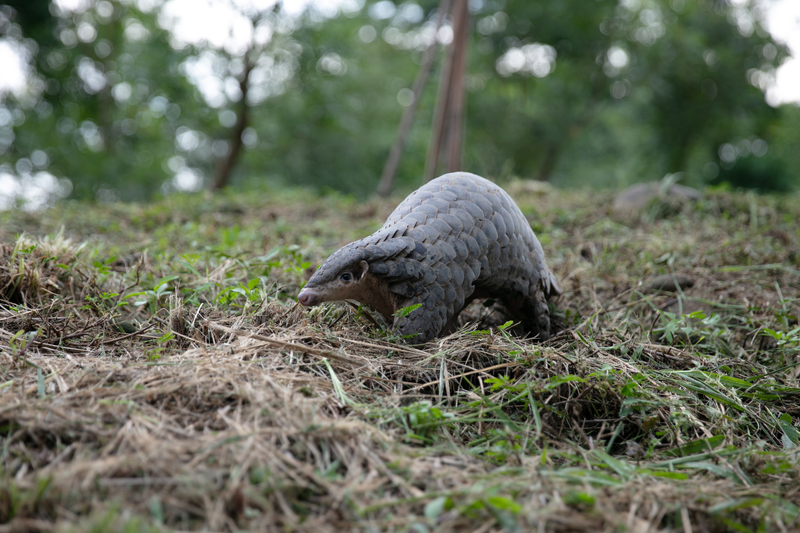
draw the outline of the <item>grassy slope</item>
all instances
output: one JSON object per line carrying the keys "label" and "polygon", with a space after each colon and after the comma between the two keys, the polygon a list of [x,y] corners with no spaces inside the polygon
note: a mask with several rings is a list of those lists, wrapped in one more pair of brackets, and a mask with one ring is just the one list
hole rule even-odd
{"label": "grassy slope", "polygon": [[[376,230],[397,201],[359,204],[344,198],[264,191],[257,194],[169,199],[152,205],[66,205],[42,214],[0,213],[0,531],[32,529],[148,529],[433,530],[650,531],[797,530],[800,478],[798,459],[800,332],[800,200],[719,193],[677,211],[659,203],[625,226],[607,215],[612,195],[569,192],[517,196],[566,292],[555,304],[561,334],[542,346],[486,325],[498,321],[479,305],[468,313],[483,322],[420,349],[398,346],[364,314],[339,304],[304,312],[291,301],[309,267],[341,244]],[[688,274],[695,284],[677,293],[651,292],[646,286],[655,275]]]}

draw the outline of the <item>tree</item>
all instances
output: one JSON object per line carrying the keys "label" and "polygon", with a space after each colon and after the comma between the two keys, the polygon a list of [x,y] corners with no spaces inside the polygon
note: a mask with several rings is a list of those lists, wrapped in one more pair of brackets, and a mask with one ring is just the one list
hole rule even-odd
{"label": "tree", "polygon": [[[180,103],[190,98],[193,88],[178,74],[182,55],[169,47],[169,35],[155,24],[155,14],[142,12],[133,6],[100,1],[82,12],[62,12],[52,3],[53,21],[40,23],[50,28],[55,39],[42,39],[33,58],[35,71],[28,93],[22,98],[10,98],[4,103],[7,108],[24,116],[24,124],[14,128],[14,142],[3,158],[7,160],[31,160],[33,152],[44,153],[50,173],[70,178],[74,196],[108,199],[142,199],[168,179],[165,162],[174,152],[173,140],[179,128]],[[41,35],[42,31],[27,25],[28,30]]]}
{"label": "tree", "polygon": [[[479,165],[489,173],[497,173],[508,160],[513,173],[548,180],[566,153],[570,162],[591,160],[594,167],[608,153],[616,155],[615,167],[628,167],[631,174],[647,173],[652,177],[688,169],[699,175],[703,164],[715,158],[717,148],[732,135],[762,134],[776,114],[764,101],[763,93],[753,85],[754,68],[765,75],[787,54],[784,48],[776,45],[762,28],[757,10],[726,3],[701,0],[697,2],[641,0],[584,2],[567,0],[544,3],[507,1],[505,10],[478,18],[478,30],[486,35],[475,46],[484,52],[472,69],[487,87],[472,98],[468,115],[471,119],[470,146],[481,146]],[[691,155],[703,154],[692,167]],[[596,136],[593,140],[581,139],[582,134]]]}
{"label": "tree", "polygon": [[702,1],[696,2],[672,2],[672,8],[666,9],[623,13],[612,20],[613,32],[633,36],[628,42],[630,53],[635,59],[627,73],[634,90],[642,92],[647,105],[644,110],[663,148],[665,160],[661,167],[668,173],[688,170],[693,151],[700,152],[705,161],[716,159],[718,147],[736,136],[765,135],[767,126],[777,117],[777,111],[765,104],[764,93],[755,85],[757,76],[766,76],[787,54],[786,48],[775,44],[760,24],[758,10],[748,10],[731,3]]}

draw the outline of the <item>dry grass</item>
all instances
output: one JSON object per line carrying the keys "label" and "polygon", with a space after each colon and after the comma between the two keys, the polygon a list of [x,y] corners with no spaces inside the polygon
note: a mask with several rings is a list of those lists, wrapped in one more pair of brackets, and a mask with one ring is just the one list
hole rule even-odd
{"label": "dry grass", "polygon": [[[336,304],[306,312],[291,301],[309,266],[339,245],[378,226],[393,204],[324,197],[310,202],[284,196],[259,204],[250,198],[171,200],[149,207],[96,208],[68,206],[35,219],[20,212],[0,215],[0,529],[0,531],[200,529],[214,530],[387,531],[796,531],[800,526],[800,468],[798,464],[800,266],[800,199],[717,193],[695,207],[651,206],[635,224],[623,225],[607,217],[608,196],[552,191],[548,197],[520,197],[566,292],[555,305],[560,334],[538,345],[493,326],[503,321],[478,304],[465,315],[475,320],[453,335],[418,348],[399,345],[363,311]],[[688,275],[694,284],[675,293],[647,290],[654,276],[671,273]]]}

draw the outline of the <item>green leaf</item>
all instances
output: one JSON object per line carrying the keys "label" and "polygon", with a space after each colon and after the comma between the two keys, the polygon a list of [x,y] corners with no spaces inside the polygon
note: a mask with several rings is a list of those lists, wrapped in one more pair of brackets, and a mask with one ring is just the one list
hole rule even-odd
{"label": "green leaf", "polygon": [[620,390],[620,395],[626,397],[630,397],[634,396],[634,392],[639,386],[636,381],[631,380],[626,382]]}
{"label": "green leaf", "polygon": [[625,462],[615,458],[601,449],[595,449],[590,452],[623,478],[628,478],[635,469],[633,466]]}
{"label": "green leaf", "polygon": [[778,420],[778,425],[782,431],[782,444],[784,449],[792,449],[796,447],[800,438],[797,428],[793,425],[791,416],[788,414],[783,414]]}
{"label": "green leaf", "polygon": [[726,511],[733,511],[744,508],[758,506],[765,502],[763,498],[740,498],[721,503],[713,506],[709,509],[709,513],[716,514]]}
{"label": "green leaf", "polygon": [[164,514],[162,505],[160,499],[154,494],[150,499],[148,503],[148,507],[152,516],[153,520],[158,524],[164,524]]}
{"label": "green leaf", "polygon": [[718,464],[705,461],[698,461],[694,462],[689,462],[679,465],[680,468],[696,469],[703,470],[713,473],[721,477],[732,479],[738,479],[738,477],[732,469]]}
{"label": "green leaf", "polygon": [[595,497],[588,493],[575,491],[568,491],[564,496],[564,502],[571,506],[579,508],[593,508],[595,504]]}
{"label": "green leaf", "polygon": [[394,316],[399,317],[404,317],[408,315],[412,312],[421,307],[422,305],[421,303],[417,303],[397,310],[394,314]]}
{"label": "green leaf", "polygon": [[687,474],[677,472],[655,471],[648,471],[647,473],[654,476],[678,480],[685,480],[690,478]]}
{"label": "green leaf", "polygon": [[672,449],[664,451],[663,454],[668,457],[680,457],[692,455],[708,450],[715,449],[723,443],[724,439],[724,435],[717,435],[706,439],[698,439]]}
{"label": "green leaf", "polygon": [[177,279],[179,279],[179,275],[169,275],[171,276],[166,276],[160,279],[158,283],[156,284],[155,288],[157,288],[168,283]]}
{"label": "green leaf", "polygon": [[622,481],[611,475],[602,472],[573,467],[569,467],[550,472],[542,471],[543,474],[548,475],[569,481],[579,483],[587,482],[602,486],[618,486],[622,485]]}
{"label": "green leaf", "polygon": [[544,389],[547,390],[557,387],[563,384],[572,382],[585,383],[586,380],[576,375],[558,375],[552,377],[549,383],[544,386]]}
{"label": "green leaf", "polygon": [[[13,335],[9,341],[9,344],[12,345],[25,334],[25,330],[23,329],[22,329],[17,332],[17,333]],[[25,345],[21,346],[20,347],[20,348],[24,346]]]}
{"label": "green leaf", "polygon": [[185,260],[181,259],[177,260],[178,263],[183,265],[192,273],[196,276],[198,277],[202,277],[202,276],[199,271]]}
{"label": "green leaf", "polygon": [[125,296],[124,295],[124,299],[133,298],[131,297],[141,296],[146,294],[146,292],[133,292],[135,293],[130,293]]}
{"label": "green leaf", "polygon": [[443,511],[452,509],[453,505],[454,505],[451,499],[445,496],[440,496],[427,503],[424,509],[424,516],[431,520],[436,520],[441,515]]}
{"label": "green leaf", "polygon": [[704,395],[743,412],[745,411],[744,407],[732,399],[702,382],[686,374],[682,376],[685,380],[679,383],[688,389]]}
{"label": "green leaf", "polygon": [[725,375],[720,375],[720,381],[724,384],[739,388],[746,389],[752,388],[753,384],[745,380]]}
{"label": "green leaf", "polygon": [[45,382],[43,373],[41,368],[37,368],[37,393],[40,398],[44,398],[46,394],[45,393]]}
{"label": "green leaf", "polygon": [[334,391],[342,404],[345,405],[358,405],[350,399],[346,393],[339,379],[329,361],[326,357],[323,361],[326,367],[329,372],[334,389]]}
{"label": "green leaf", "polygon": [[517,514],[522,510],[522,506],[511,499],[506,497],[500,496],[493,496],[486,498],[485,502],[497,509],[508,511]]}

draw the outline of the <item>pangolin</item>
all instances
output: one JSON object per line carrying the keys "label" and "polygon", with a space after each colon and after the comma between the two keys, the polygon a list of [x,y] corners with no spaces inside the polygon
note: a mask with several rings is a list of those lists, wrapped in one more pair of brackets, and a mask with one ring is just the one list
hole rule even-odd
{"label": "pangolin", "polygon": [[[393,322],[393,330],[411,343],[423,343],[451,330],[460,311],[475,298],[496,298],[505,306],[510,315],[540,341],[550,337],[550,323],[547,298],[561,293],[557,280],[546,264],[542,247],[523,214],[510,196],[494,183],[472,173],[454,172],[434,179],[410,194],[393,212],[382,227],[372,235],[346,245],[332,254],[311,277],[297,297],[303,306],[313,306],[322,302],[350,299],[369,305]],[[408,314],[396,312],[415,304],[422,304]]]}

